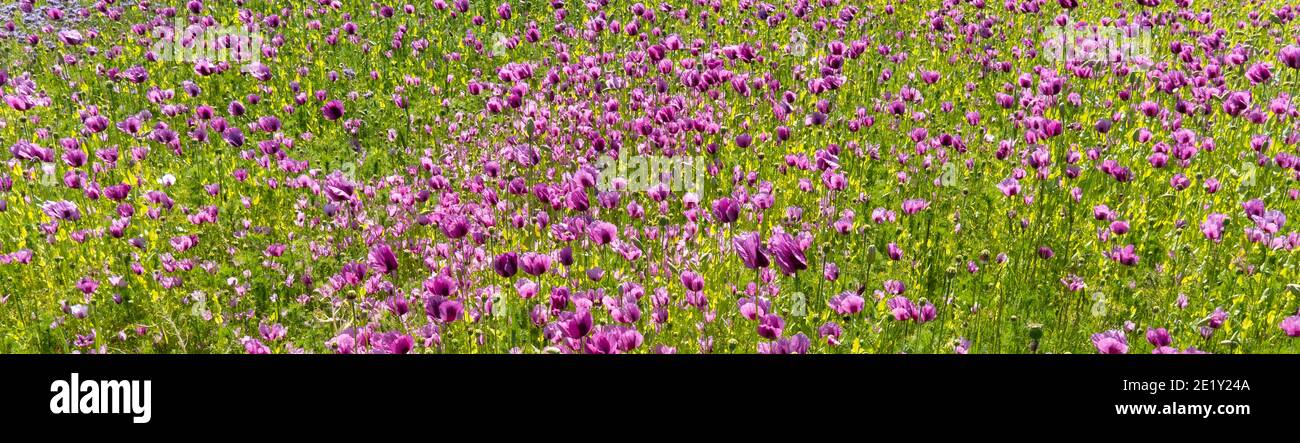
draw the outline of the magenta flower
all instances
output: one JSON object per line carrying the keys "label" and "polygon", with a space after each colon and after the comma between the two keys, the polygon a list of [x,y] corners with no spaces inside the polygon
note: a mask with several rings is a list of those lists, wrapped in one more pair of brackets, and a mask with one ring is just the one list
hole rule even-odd
{"label": "magenta flower", "polygon": [[1288,337],[1300,337],[1300,315],[1294,315],[1283,319],[1279,326]]}
{"label": "magenta flower", "polygon": [[758,333],[761,337],[771,340],[781,336],[785,324],[783,319],[778,315],[774,313],[768,313],[761,318],[757,327]]}
{"label": "magenta flower", "polygon": [[1135,252],[1135,246],[1131,244],[1121,247],[1116,247],[1111,253],[1111,258],[1115,261],[1128,266],[1136,265],[1140,259]]}
{"label": "magenta flower", "polygon": [[538,276],[547,272],[551,266],[551,256],[544,254],[540,254],[533,252],[526,252],[520,260],[522,269],[529,275]]}
{"label": "magenta flower", "polygon": [[247,354],[270,354],[271,352],[270,348],[257,339],[245,336],[241,339],[241,343],[244,347]]}
{"label": "magenta flower", "polygon": [[559,322],[565,336],[571,339],[578,339],[586,336],[592,330],[593,320],[589,311],[583,310],[578,312],[566,312],[562,313]]}
{"label": "magenta flower", "polygon": [[332,100],[323,105],[321,109],[322,115],[328,120],[332,121],[337,120],[343,116],[345,111],[343,103],[338,100]]}
{"label": "magenta flower", "polygon": [[810,348],[811,342],[807,336],[802,333],[798,333],[793,336],[786,338],[780,338],[773,342],[759,343],[757,352],[761,354],[806,354]]}
{"label": "magenta flower", "polygon": [[929,202],[923,199],[912,199],[903,201],[902,208],[905,215],[911,215],[921,211],[929,207]]}
{"label": "magenta flower", "polygon": [[1218,243],[1222,241],[1223,236],[1224,223],[1227,218],[1226,215],[1219,213],[1211,213],[1201,225],[1201,231],[1206,238]]}
{"label": "magenta flower", "polygon": [[782,232],[775,232],[769,242],[769,248],[778,266],[784,275],[792,275],[800,271],[807,269],[808,265],[804,253],[804,247],[795,239],[789,234]]}
{"label": "magenta flower", "polygon": [[283,325],[279,324],[268,325],[262,322],[259,326],[259,332],[263,340],[272,342],[277,341],[284,337],[286,333],[286,329]]}
{"label": "magenta flower", "polygon": [[855,292],[849,291],[836,296],[828,301],[828,305],[840,316],[849,316],[861,312],[865,305],[865,300],[862,296]]}
{"label": "magenta flower", "polygon": [[56,220],[62,220],[75,221],[81,219],[81,213],[77,205],[70,201],[57,201],[46,204],[43,208],[45,214]]}
{"label": "magenta flower", "polygon": [[1292,69],[1300,69],[1300,47],[1293,45],[1289,45],[1279,50],[1278,57],[1282,64]]}
{"label": "magenta flower", "polygon": [[609,243],[617,237],[617,228],[611,223],[601,221],[597,221],[588,226],[588,235],[591,240],[598,245],[604,245]]}
{"label": "magenta flower", "polygon": [[727,224],[735,222],[739,217],[740,206],[735,201],[728,197],[724,197],[714,201],[712,205],[712,212],[716,220],[722,223]]}
{"label": "magenta flower", "polygon": [[385,274],[393,273],[398,267],[398,262],[396,256],[387,244],[380,243],[373,246],[369,254],[369,260],[370,266],[378,272]]}
{"label": "magenta flower", "polygon": [[1109,330],[1104,332],[1093,334],[1091,338],[1094,345],[1100,354],[1126,354],[1128,351],[1128,344],[1123,332],[1118,330]]}
{"label": "magenta flower", "polygon": [[496,273],[502,277],[509,278],[516,274],[518,262],[517,254],[513,252],[507,252],[496,257],[493,262],[493,268]]}
{"label": "magenta flower", "polygon": [[1158,348],[1170,345],[1172,341],[1168,331],[1164,328],[1158,328],[1154,329],[1147,329],[1146,336],[1147,340],[1154,346]]}
{"label": "magenta flower", "polygon": [[733,239],[733,246],[737,254],[747,268],[754,269],[764,268],[770,265],[767,255],[767,251],[760,238],[759,233],[755,232],[747,232],[739,235]]}

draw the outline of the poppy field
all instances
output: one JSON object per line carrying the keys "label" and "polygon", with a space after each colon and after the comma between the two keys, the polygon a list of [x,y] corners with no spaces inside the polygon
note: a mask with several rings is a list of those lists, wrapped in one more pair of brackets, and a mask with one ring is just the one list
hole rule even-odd
{"label": "poppy field", "polygon": [[1252,0],[1234,8],[1199,0],[727,0],[619,1],[609,0],[268,1],[24,0],[0,5],[0,160],[0,353],[1217,353],[1300,353],[1300,231],[1286,220],[1300,209],[1300,4]]}

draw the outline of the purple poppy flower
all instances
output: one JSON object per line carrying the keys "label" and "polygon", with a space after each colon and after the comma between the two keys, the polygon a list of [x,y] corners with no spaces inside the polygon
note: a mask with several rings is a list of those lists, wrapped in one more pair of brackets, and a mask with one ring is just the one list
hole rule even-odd
{"label": "purple poppy flower", "polygon": [[439,227],[442,233],[446,236],[452,239],[458,239],[464,237],[469,231],[469,223],[467,218],[463,215],[456,214],[444,218]]}
{"label": "purple poppy flower", "polygon": [[754,269],[764,268],[770,265],[767,255],[767,251],[761,240],[758,232],[747,232],[739,235],[733,239],[733,247],[744,264],[747,268]]}
{"label": "purple poppy flower", "polygon": [[1300,47],[1293,45],[1288,45],[1280,50],[1278,57],[1282,64],[1292,69],[1300,69]]}
{"label": "purple poppy flower", "polygon": [[1222,107],[1224,112],[1234,117],[1239,115],[1251,106],[1251,94],[1247,91],[1237,91],[1229,94],[1223,103]]}
{"label": "purple poppy flower", "polygon": [[517,273],[518,257],[516,253],[512,252],[508,252],[495,257],[493,264],[493,268],[496,273],[502,277],[509,278]]}
{"label": "purple poppy flower", "polygon": [[414,346],[413,338],[409,335],[405,334],[400,334],[388,342],[388,353],[393,354],[405,354],[412,350]]}
{"label": "purple poppy flower", "polygon": [[85,119],[83,123],[86,129],[92,133],[100,133],[107,129],[110,123],[108,119],[99,115],[94,115]]}
{"label": "purple poppy flower", "polygon": [[268,325],[262,322],[259,326],[259,332],[263,340],[272,342],[277,341],[285,336],[286,332],[286,329],[283,325],[279,324]]}
{"label": "purple poppy flower", "polygon": [[87,277],[79,281],[77,285],[77,289],[87,295],[95,293],[99,285],[97,281],[91,278]]}
{"label": "purple poppy flower", "polygon": [[1224,223],[1227,219],[1226,215],[1219,213],[1211,213],[1201,225],[1201,231],[1207,239],[1209,239],[1217,243],[1221,242],[1223,237]]}
{"label": "purple poppy flower", "polygon": [[704,284],[704,280],[702,276],[692,271],[687,270],[681,274],[680,279],[683,285],[687,290],[697,292],[703,290]]}
{"label": "purple poppy flower", "polygon": [[534,276],[538,276],[547,272],[551,266],[551,256],[544,254],[540,254],[533,252],[526,252],[520,260],[524,272]]}
{"label": "purple poppy flower", "polygon": [[60,31],[57,35],[59,40],[67,46],[76,46],[80,45],[85,41],[83,35],[78,31],[74,29],[67,29],[69,30]]}
{"label": "purple poppy flower", "polygon": [[1215,311],[1211,315],[1207,320],[1207,324],[1211,329],[1220,329],[1230,315],[1220,307],[1216,307]]}
{"label": "purple poppy flower", "polygon": [[122,201],[128,196],[130,191],[132,188],[129,184],[124,183],[110,186],[104,189],[104,196],[109,199],[115,201]]}
{"label": "purple poppy flower", "polygon": [[839,316],[848,316],[856,314],[862,311],[865,305],[865,299],[855,291],[848,291],[836,296],[829,300],[828,304]]}
{"label": "purple poppy flower", "polygon": [[571,339],[578,339],[586,336],[592,330],[593,320],[590,312],[585,310],[577,312],[563,312],[559,321],[563,332],[565,336]]}
{"label": "purple poppy flower", "polygon": [[757,327],[758,333],[761,337],[771,340],[781,336],[785,324],[783,319],[778,315],[774,313],[768,313],[761,318]]}
{"label": "purple poppy flower", "polygon": [[804,247],[795,239],[789,234],[782,232],[778,232],[773,234],[769,242],[769,249],[774,257],[777,264],[781,271],[786,275],[792,275],[800,271],[804,270],[808,267],[804,252]]}
{"label": "purple poppy flower", "polygon": [[1004,195],[1009,197],[1017,195],[1021,191],[1021,186],[1018,180],[1013,177],[1008,177],[996,185],[997,187]]}
{"label": "purple poppy flower", "polygon": [[461,301],[453,299],[449,299],[437,304],[437,319],[444,323],[451,323],[456,321],[460,318],[464,311],[463,305]]}
{"label": "purple poppy flower", "polygon": [[617,237],[617,228],[611,223],[601,221],[597,221],[588,226],[588,235],[591,240],[598,245],[604,245],[609,243]]}
{"label": "purple poppy flower", "polygon": [[753,140],[752,136],[747,133],[745,133],[737,136],[735,140],[737,146],[742,149],[747,148],[751,145]]}
{"label": "purple poppy flower", "polygon": [[716,220],[722,223],[727,224],[735,222],[739,217],[740,206],[732,199],[728,197],[723,197],[713,202],[712,207],[712,212]]}
{"label": "purple poppy flower", "polygon": [[1271,66],[1266,63],[1257,63],[1247,69],[1246,76],[1253,84],[1265,83],[1272,78]]}
{"label": "purple poppy flower", "polygon": [[827,322],[818,328],[818,334],[821,338],[825,339],[828,345],[837,346],[840,344],[840,338],[843,333],[843,329],[838,323],[832,322]]}
{"label": "purple poppy flower", "polygon": [[81,214],[77,205],[69,201],[57,201],[46,204],[42,209],[47,215],[56,220],[64,220],[73,221],[80,220]]}
{"label": "purple poppy flower", "polygon": [[332,121],[337,120],[343,116],[345,111],[343,103],[338,100],[332,100],[323,105],[321,109],[322,115],[328,120]]}
{"label": "purple poppy flower", "polygon": [[385,274],[393,273],[398,267],[398,262],[396,256],[387,244],[380,243],[373,246],[369,254],[369,260],[370,266],[378,272]]}
{"label": "purple poppy flower", "polygon": [[574,262],[573,251],[572,247],[566,246],[556,252],[556,257],[562,266],[568,267],[573,265]]}
{"label": "purple poppy flower", "polygon": [[1300,337],[1300,315],[1294,315],[1283,319],[1279,326],[1288,337]]}
{"label": "purple poppy flower", "polygon": [[327,177],[325,185],[322,190],[331,201],[338,202],[342,202],[351,201],[355,186],[338,172]]}
{"label": "purple poppy flower", "polygon": [[1172,341],[1168,331],[1164,328],[1157,328],[1153,329],[1147,329],[1146,336],[1147,340],[1154,346],[1158,348],[1170,345]]}
{"label": "purple poppy flower", "polygon": [[1121,247],[1117,247],[1112,251],[1111,256],[1112,259],[1124,265],[1131,266],[1136,265],[1140,259],[1135,252],[1135,246],[1132,244]]}
{"label": "purple poppy flower", "polygon": [[237,148],[243,146],[245,142],[245,138],[241,130],[237,127],[231,126],[222,131],[222,139],[232,146]]}
{"label": "purple poppy flower", "polygon": [[891,260],[896,261],[900,260],[903,256],[903,252],[900,246],[892,242],[887,245],[886,249],[887,255]]}
{"label": "purple poppy flower", "polygon": [[928,208],[929,206],[929,202],[923,199],[911,199],[903,201],[902,208],[905,215],[911,215]]}
{"label": "purple poppy flower", "polygon": [[241,339],[241,343],[244,347],[247,354],[271,354],[271,349],[257,339],[245,336]]}
{"label": "purple poppy flower", "polygon": [[1104,332],[1093,334],[1091,340],[1094,345],[1100,354],[1126,354],[1128,351],[1128,344],[1123,332],[1118,330],[1109,330]]}
{"label": "purple poppy flower", "polygon": [[445,275],[439,275],[425,280],[422,285],[425,290],[436,296],[446,297],[451,295],[456,289],[456,281]]}
{"label": "purple poppy flower", "polygon": [[805,354],[809,351],[811,344],[810,339],[802,333],[798,333],[793,336],[785,338],[780,338],[773,342],[764,343],[760,342],[758,345],[758,353],[763,354]]}

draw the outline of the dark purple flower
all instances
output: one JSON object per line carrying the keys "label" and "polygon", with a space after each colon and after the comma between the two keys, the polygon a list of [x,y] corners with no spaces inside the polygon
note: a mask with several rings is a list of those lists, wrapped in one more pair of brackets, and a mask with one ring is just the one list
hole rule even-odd
{"label": "dark purple flower", "polygon": [[761,337],[771,340],[781,336],[784,326],[784,320],[778,315],[774,313],[768,313],[761,318],[757,327],[758,333]]}
{"label": "dark purple flower", "polygon": [[757,269],[769,266],[769,261],[766,255],[767,251],[761,240],[758,232],[747,232],[739,235],[733,239],[733,246],[739,256],[746,267],[752,269]]}
{"label": "dark purple flower", "polygon": [[241,130],[237,127],[231,126],[222,131],[222,138],[230,145],[237,148],[243,146],[245,142],[245,138]]}
{"label": "dark purple flower", "polygon": [[737,136],[735,140],[737,146],[742,149],[747,148],[751,145],[753,140],[752,136],[747,133],[745,133]]}
{"label": "dark purple flower", "polygon": [[372,248],[369,254],[369,261],[372,268],[381,273],[386,274],[393,273],[398,267],[398,262],[396,256],[388,245],[383,243],[379,243]]}
{"label": "dark purple flower", "polygon": [[494,260],[493,265],[494,271],[499,275],[506,278],[511,277],[517,273],[518,258],[517,254],[513,252],[508,252],[497,256]]}
{"label": "dark purple flower", "polygon": [[437,316],[440,321],[444,323],[449,323],[457,321],[461,316],[464,311],[463,303],[458,300],[450,299],[443,301],[437,305]]}
{"label": "dark purple flower", "polygon": [[727,224],[733,223],[738,219],[740,207],[734,200],[728,197],[724,197],[714,201],[712,205],[712,212],[716,220],[722,223]]}
{"label": "dark purple flower", "polygon": [[1227,98],[1224,101],[1222,107],[1224,111],[1231,116],[1237,116],[1250,107],[1251,101],[1251,94],[1247,91],[1237,91],[1229,94]]}
{"label": "dark purple flower", "polygon": [[343,103],[338,100],[331,100],[321,107],[322,115],[328,120],[333,121],[342,117],[345,111]]}
{"label": "dark purple flower", "polygon": [[578,339],[584,337],[591,331],[593,325],[593,321],[590,311],[583,310],[575,313],[571,312],[564,312],[560,318],[559,323],[565,336],[572,339]]}
{"label": "dark purple flower", "polygon": [[800,271],[807,269],[807,261],[804,253],[804,249],[797,240],[787,233],[782,232],[778,232],[773,234],[769,242],[769,249],[774,257],[777,264],[781,271],[786,275],[792,275]]}
{"label": "dark purple flower", "polygon": [[680,275],[680,279],[684,287],[688,290],[697,292],[703,290],[704,284],[705,283],[703,277],[692,271],[687,270]]}
{"label": "dark purple flower", "polygon": [[123,183],[110,186],[104,189],[104,196],[109,199],[115,201],[122,201],[129,195],[131,188],[130,184]]}
{"label": "dark purple flower", "polygon": [[1292,69],[1300,69],[1300,47],[1293,45],[1289,45],[1279,50],[1279,59],[1282,63],[1284,65]]}
{"label": "dark purple flower", "polygon": [[463,237],[469,232],[469,223],[467,218],[463,215],[456,214],[444,218],[439,227],[443,234],[452,239],[458,239]]}
{"label": "dark purple flower", "polygon": [[1172,340],[1166,328],[1156,328],[1154,329],[1147,329],[1146,336],[1147,340],[1154,346],[1158,348],[1170,345]]}

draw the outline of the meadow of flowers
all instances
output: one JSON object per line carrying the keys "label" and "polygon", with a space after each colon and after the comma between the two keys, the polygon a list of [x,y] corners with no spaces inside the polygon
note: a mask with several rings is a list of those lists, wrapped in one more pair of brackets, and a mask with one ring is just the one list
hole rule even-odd
{"label": "meadow of flowers", "polygon": [[0,159],[0,353],[1300,353],[1300,288],[1296,266],[1300,235],[1286,217],[1300,210],[1300,6],[1272,0],[1227,5],[1199,0],[675,0],[671,1],[439,0],[405,3],[335,0],[305,2],[100,0],[90,3],[25,0],[5,5],[0,40]]}

